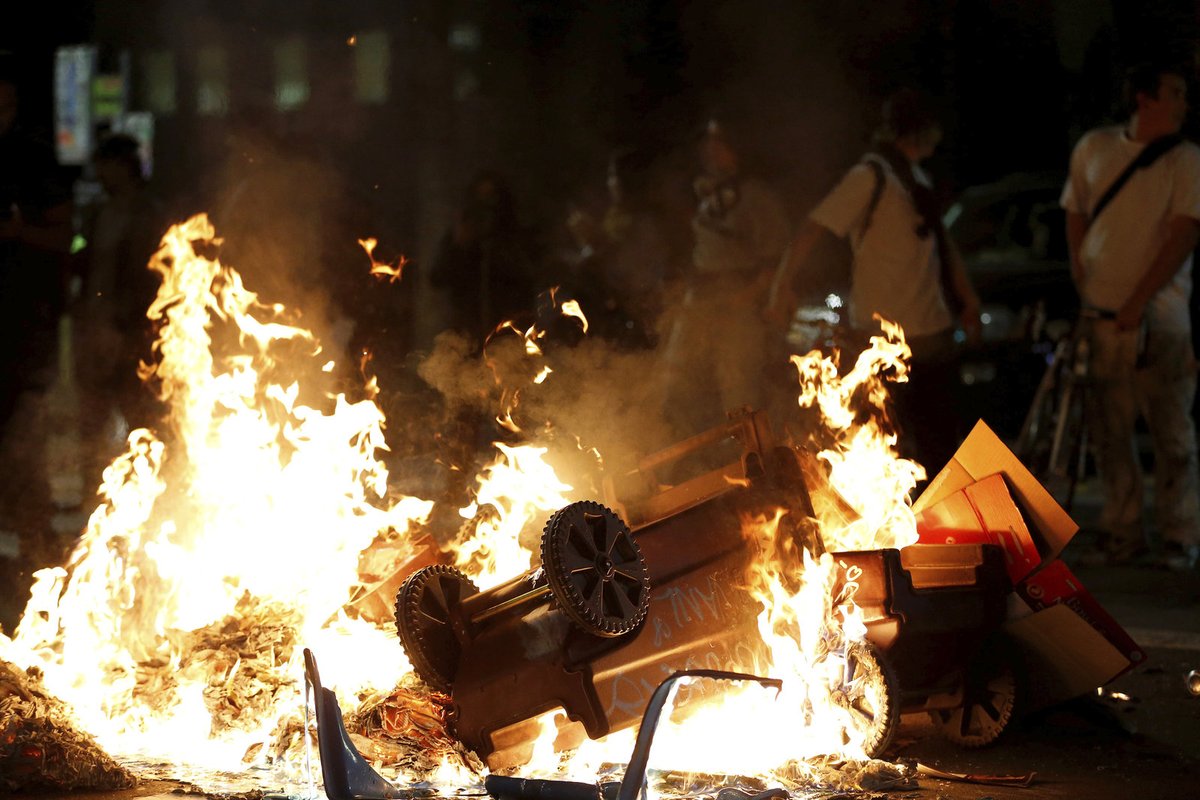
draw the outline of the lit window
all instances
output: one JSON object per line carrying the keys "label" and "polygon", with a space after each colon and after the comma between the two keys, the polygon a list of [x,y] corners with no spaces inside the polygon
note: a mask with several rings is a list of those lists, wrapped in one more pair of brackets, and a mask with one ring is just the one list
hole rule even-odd
{"label": "lit window", "polygon": [[165,50],[157,50],[141,54],[141,68],[139,72],[139,93],[141,102],[147,110],[159,115],[170,114],[176,112],[176,98],[177,86],[175,57],[172,52]]}
{"label": "lit window", "polygon": [[228,76],[228,65],[225,50],[217,45],[200,48],[197,54],[197,112],[203,115],[221,116],[227,112],[229,107]]}
{"label": "lit window", "polygon": [[275,91],[275,103],[277,108],[284,111],[296,109],[304,105],[309,98],[310,92],[306,64],[306,51],[304,39],[298,37],[291,37],[278,42],[274,47]]}
{"label": "lit window", "polygon": [[448,41],[452,49],[462,52],[473,52],[479,49],[482,39],[481,32],[478,26],[472,23],[465,22],[452,25],[448,35]]}
{"label": "lit window", "polygon": [[381,104],[387,102],[390,63],[389,35],[384,31],[370,31],[358,34],[354,38],[355,94],[358,101],[367,104]]}
{"label": "lit window", "polygon": [[54,87],[55,111],[54,115],[56,152],[59,162],[66,165],[78,165],[87,163],[91,156],[94,130],[91,112],[90,91],[91,82],[96,73],[97,51],[95,46],[60,47],[56,51]]}

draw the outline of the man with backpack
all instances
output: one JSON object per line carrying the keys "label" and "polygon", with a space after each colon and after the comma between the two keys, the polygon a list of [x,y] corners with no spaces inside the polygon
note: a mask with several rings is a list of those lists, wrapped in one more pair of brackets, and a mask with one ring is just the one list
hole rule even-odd
{"label": "man with backpack", "polygon": [[799,230],[777,271],[767,316],[777,321],[786,319],[795,307],[795,282],[823,237],[831,235],[848,240],[852,253],[849,311],[850,328],[862,339],[880,329],[874,315],[900,324],[913,353],[910,385],[896,385],[895,395],[901,431],[901,453],[918,459],[932,475],[950,459],[959,440],[952,416],[944,411],[957,386],[954,333],[958,323],[973,337],[979,330],[979,301],[942,223],[940,205],[920,162],[932,155],[943,133],[933,103],[924,95],[907,87],[892,94],[883,105],[883,122],[876,134],[873,147],[814,209]]}
{"label": "man with backpack", "polygon": [[1200,481],[1197,476],[1197,446],[1191,412],[1196,389],[1196,364],[1190,333],[1189,300],[1192,287],[1192,253],[1200,239],[1200,148],[1178,136],[1187,112],[1187,80],[1177,68],[1148,64],[1130,70],[1125,86],[1130,117],[1124,125],[1096,128],[1083,136],[1074,149],[1061,202],[1066,211],[1072,274],[1088,317],[1092,386],[1089,390],[1089,419],[1104,495],[1101,525],[1109,537],[1102,557],[1109,563],[1128,563],[1147,549],[1142,524],[1143,496],[1142,474],[1135,443],[1135,426],[1140,408],[1151,433],[1155,463],[1155,521],[1164,543],[1166,566],[1191,569],[1200,554]]}

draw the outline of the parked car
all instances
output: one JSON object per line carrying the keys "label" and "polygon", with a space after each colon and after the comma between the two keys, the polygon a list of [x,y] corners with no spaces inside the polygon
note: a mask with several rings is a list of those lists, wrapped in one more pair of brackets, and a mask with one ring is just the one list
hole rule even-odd
{"label": "parked car", "polygon": [[984,305],[986,340],[1027,337],[1041,333],[1029,326],[1073,319],[1079,303],[1070,276],[1065,228],[1065,213],[1058,203],[1065,177],[1055,174],[1025,173],[1011,175],[995,182],[967,189],[945,213],[947,228],[962,253],[969,274]]}
{"label": "parked car", "polygon": [[961,391],[956,403],[965,426],[983,417],[1003,439],[1015,440],[1058,339],[1070,330],[1078,310],[1078,298],[1071,279],[1065,228],[1065,212],[1058,204],[1065,176],[1057,173],[1016,173],[991,183],[968,188],[944,215],[947,228],[959,248],[982,305],[983,341],[968,350],[961,366]]}

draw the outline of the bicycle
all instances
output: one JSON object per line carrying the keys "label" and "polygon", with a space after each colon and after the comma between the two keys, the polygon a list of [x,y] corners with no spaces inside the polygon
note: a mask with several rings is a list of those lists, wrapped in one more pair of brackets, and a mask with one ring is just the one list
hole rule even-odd
{"label": "bicycle", "polygon": [[1064,510],[1071,511],[1078,482],[1086,475],[1088,446],[1087,391],[1090,384],[1090,328],[1095,321],[1115,319],[1115,312],[1091,308],[1083,308],[1070,334],[1058,340],[1026,414],[1015,445],[1015,453],[1052,494],[1058,496],[1065,484]]}

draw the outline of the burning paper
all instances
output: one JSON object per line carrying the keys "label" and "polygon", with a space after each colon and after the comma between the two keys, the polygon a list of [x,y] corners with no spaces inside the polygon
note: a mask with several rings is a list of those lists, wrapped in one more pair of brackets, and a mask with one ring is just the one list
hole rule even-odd
{"label": "burning paper", "polygon": [[47,694],[35,676],[22,673],[6,662],[0,660],[0,768],[0,791],[8,792],[36,790],[70,791],[84,789],[109,790],[132,788],[137,782],[136,777],[102,751],[91,738],[76,728],[66,707],[57,699]]}

